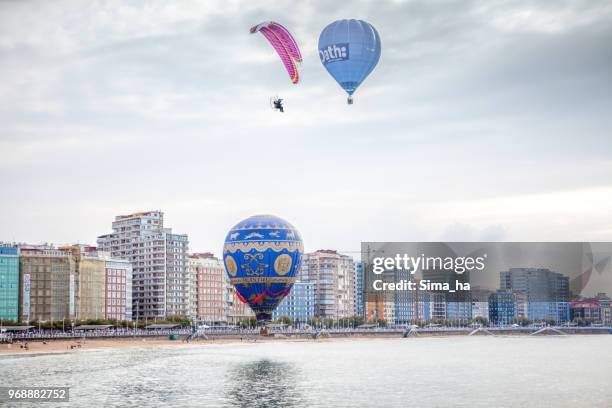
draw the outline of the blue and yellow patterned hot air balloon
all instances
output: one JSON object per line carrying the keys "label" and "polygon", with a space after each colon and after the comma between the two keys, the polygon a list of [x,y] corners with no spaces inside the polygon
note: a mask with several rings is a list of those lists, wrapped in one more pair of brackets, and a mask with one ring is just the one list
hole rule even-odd
{"label": "blue and yellow patterned hot air balloon", "polygon": [[303,244],[299,232],[288,222],[278,217],[270,215],[256,215],[240,222],[231,229],[226,237],[223,252],[224,264],[231,283],[235,286],[239,299],[250,306],[258,320],[270,320],[272,313],[285,296],[289,294],[301,266],[303,250]]}

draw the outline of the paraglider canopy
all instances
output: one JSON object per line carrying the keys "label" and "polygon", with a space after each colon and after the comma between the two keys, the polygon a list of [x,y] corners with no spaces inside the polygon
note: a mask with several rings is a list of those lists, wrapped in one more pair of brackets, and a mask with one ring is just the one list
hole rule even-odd
{"label": "paraglider canopy", "polygon": [[252,27],[249,33],[254,34],[260,31],[273,47],[281,59],[289,75],[290,79],[293,84],[297,84],[300,78],[298,69],[296,63],[302,62],[302,57],[298,46],[295,40],[289,31],[285,27],[278,23],[273,21],[266,21]]}

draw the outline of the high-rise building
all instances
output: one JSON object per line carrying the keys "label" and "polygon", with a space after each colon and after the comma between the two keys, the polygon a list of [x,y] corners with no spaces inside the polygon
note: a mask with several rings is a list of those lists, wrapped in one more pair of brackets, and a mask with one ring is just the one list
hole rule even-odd
{"label": "high-rise building", "polygon": [[542,320],[549,319],[559,322],[569,321],[569,304],[570,298],[569,279],[561,274],[544,268],[510,268],[509,270],[500,272],[500,289],[514,291],[521,306],[517,307],[519,317],[525,317],[531,320]]}
{"label": "high-rise building", "polygon": [[294,284],[289,295],[284,298],[274,311],[271,318],[275,320],[285,316],[291,318],[296,325],[304,324],[308,322],[308,320],[314,317],[315,306],[314,283],[310,282],[303,282],[297,281]]}
{"label": "high-rise building", "polygon": [[166,261],[167,265],[166,286],[166,313],[169,317],[174,315],[194,317],[195,313],[193,296],[195,292],[195,281],[193,276],[188,269],[188,236],[185,234],[172,234],[169,229],[166,233]]}
{"label": "high-rise building", "polygon": [[100,250],[110,253],[112,257],[131,261],[133,271],[133,317],[152,319],[175,315],[193,316],[195,312],[193,308],[194,302],[192,298],[194,282],[187,266],[188,236],[183,234],[173,234],[171,228],[164,228],[162,211],[149,211],[117,216],[112,224],[113,233],[97,237]]}
{"label": "high-rise building", "polygon": [[210,253],[198,253],[189,256],[189,270],[195,281],[195,314],[198,320],[209,322],[228,322],[229,306],[227,299],[227,289],[228,281],[224,267],[220,260]]}
{"label": "high-rise building", "polygon": [[430,303],[431,319],[447,319],[447,303],[446,298],[444,293],[432,292],[430,298]]}
{"label": "high-rise building", "polygon": [[0,244],[0,319],[7,320],[18,321],[19,317],[19,251],[17,247]]}
{"label": "high-rise building", "polygon": [[77,267],[76,260],[71,251],[61,250],[50,247],[21,247],[19,260],[20,266],[20,321],[25,322],[36,320],[41,321],[56,321],[64,319],[73,319],[77,317],[76,293]]}
{"label": "high-rise building", "polygon": [[446,313],[447,319],[458,320],[464,322],[471,320],[472,316],[472,305],[471,301],[448,301],[446,306],[447,310]]}
{"label": "high-rise building", "polygon": [[75,297],[74,301],[76,306],[75,315],[76,319],[103,319],[105,316],[105,260],[99,256],[96,247],[80,245],[69,246],[61,247],[58,249],[70,252],[75,260],[76,271],[75,286]]}
{"label": "high-rise building", "polygon": [[473,287],[471,290],[471,307],[472,319],[479,317],[489,319],[489,297],[492,292],[488,290],[477,287]]}
{"label": "high-rise building", "polygon": [[[388,324],[404,324],[413,323],[421,320],[426,321],[431,318],[431,293],[419,289],[419,280],[407,270],[387,269],[380,274],[376,276],[376,280],[380,280],[384,283],[410,282],[416,285],[414,290],[397,290],[365,291],[364,296],[364,310],[366,321],[373,322],[380,319],[386,320]],[[369,282],[368,285],[373,285],[373,282]]]}
{"label": "high-rise building", "polygon": [[110,257],[109,253],[100,252],[99,255],[105,260],[105,319],[115,319],[121,321],[127,320],[128,321],[132,320],[132,266],[129,261]]}
{"label": "high-rise building", "polygon": [[[405,324],[414,320],[416,303],[416,295],[415,291],[402,290],[398,291],[387,291],[386,295],[389,300],[387,303],[393,306],[393,312],[391,315],[387,310],[385,320],[391,324]],[[385,281],[393,282],[412,281],[414,280],[414,276],[407,270],[393,270],[384,272],[380,275],[384,282]],[[387,280],[386,275],[391,271],[391,275]]]}
{"label": "high-rise building", "polygon": [[235,288],[230,282],[224,267],[223,262],[211,253],[195,253],[188,256],[188,271],[194,283],[192,296],[194,314],[198,320],[211,324],[220,323],[238,324],[240,321],[254,316],[249,306],[239,300]]}
{"label": "high-rise building", "polygon": [[395,314],[396,310],[396,306],[394,300],[394,296],[388,291],[388,295],[385,300],[383,308],[383,318],[388,324],[392,324],[395,322],[396,318]]}
{"label": "high-rise building", "polygon": [[514,314],[515,318],[522,318],[529,319],[529,305],[528,296],[526,292],[520,291],[512,291],[514,295],[515,299]]}
{"label": "high-rise building", "polygon": [[353,259],[334,250],[318,250],[318,251],[304,255],[299,278],[302,282],[314,282],[315,306],[315,316],[326,318],[339,318],[355,316],[355,272]]}
{"label": "high-rise building", "polygon": [[[469,320],[472,318],[471,301],[470,291],[457,290],[452,292],[442,289],[437,290],[432,290],[432,306],[431,310],[433,319]],[[441,265],[436,268],[422,270],[423,279],[433,283],[440,283],[448,285],[448,287],[453,288],[458,284],[465,285],[470,283],[470,272],[457,273],[453,270],[443,269]],[[456,256],[452,253],[448,253],[447,256]]]}
{"label": "high-rise building", "polygon": [[506,325],[511,323],[515,317],[515,295],[509,290],[500,289],[489,296],[489,319],[492,324],[497,324]]}
{"label": "high-rise building", "polygon": [[364,271],[364,265],[363,261],[359,261],[354,263],[355,267],[355,315],[360,317],[364,317]]}
{"label": "high-rise building", "polygon": [[605,293],[598,293],[596,297],[600,305],[600,315],[602,324],[608,326],[612,326],[612,299]]}
{"label": "high-rise building", "polygon": [[[399,269],[388,269],[377,276],[384,282],[392,283],[409,282],[414,285],[414,290],[407,290],[383,291],[379,296],[375,296],[378,300],[384,302],[384,319],[391,324],[411,324],[421,320],[426,321],[430,319],[430,292],[424,291],[419,288],[419,280],[409,270]],[[393,313],[388,309],[393,308]]]}
{"label": "high-rise building", "polygon": [[418,290],[415,292],[416,298],[416,303],[418,307],[415,309],[415,313],[413,317],[413,321],[429,321],[432,316],[433,303],[432,299],[433,295],[431,292],[427,291]]}

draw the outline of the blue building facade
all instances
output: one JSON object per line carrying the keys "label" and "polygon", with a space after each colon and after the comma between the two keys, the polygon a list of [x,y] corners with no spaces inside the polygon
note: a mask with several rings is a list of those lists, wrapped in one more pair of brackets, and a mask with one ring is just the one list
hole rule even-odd
{"label": "blue building facade", "polygon": [[0,319],[14,321],[18,321],[19,303],[19,251],[17,247],[7,246],[0,246]]}
{"label": "blue building facade", "polygon": [[569,321],[569,303],[570,299],[569,278],[557,272],[544,268],[510,268],[509,270],[500,272],[500,289],[510,290],[518,294],[523,298],[527,310],[521,311],[520,315],[534,321],[551,319],[559,323]]}
{"label": "blue building facade", "polygon": [[447,301],[446,316],[447,319],[452,319],[456,320],[465,321],[471,320],[472,316],[472,306],[471,302],[459,301],[452,301],[448,302]]}
{"label": "blue building facade", "polygon": [[510,290],[502,290],[500,289],[493,293],[489,297],[489,319],[492,324],[506,325],[512,323],[515,316],[515,296]]}
{"label": "blue building facade", "polygon": [[360,262],[355,262],[355,316],[365,317],[364,304],[364,265],[363,261],[358,261]]}
{"label": "blue building facade", "polygon": [[293,286],[289,295],[285,297],[274,311],[271,319],[276,320],[284,316],[291,318],[296,325],[304,324],[315,315],[315,305],[314,282],[301,282],[297,281]]}
{"label": "blue building facade", "polygon": [[[382,296],[385,297],[385,303],[392,303],[393,307],[393,321],[387,320],[387,323],[400,324],[404,324],[410,321],[414,315],[415,301],[414,294],[410,291],[394,291],[389,293],[386,293]],[[393,269],[394,270],[385,270],[380,276],[384,282],[399,282],[403,280],[412,280],[412,276],[409,271]],[[387,313],[384,318],[389,319],[391,316]]]}

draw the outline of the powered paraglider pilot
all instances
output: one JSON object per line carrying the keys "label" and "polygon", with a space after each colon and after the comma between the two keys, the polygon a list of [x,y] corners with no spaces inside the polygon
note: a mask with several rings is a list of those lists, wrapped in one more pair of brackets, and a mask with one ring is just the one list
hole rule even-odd
{"label": "powered paraglider pilot", "polygon": [[283,99],[279,98],[277,98],[273,100],[273,108],[279,110],[280,112],[284,112],[283,104],[282,103]]}

